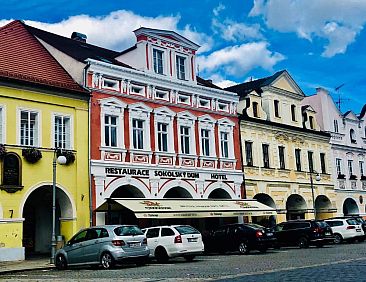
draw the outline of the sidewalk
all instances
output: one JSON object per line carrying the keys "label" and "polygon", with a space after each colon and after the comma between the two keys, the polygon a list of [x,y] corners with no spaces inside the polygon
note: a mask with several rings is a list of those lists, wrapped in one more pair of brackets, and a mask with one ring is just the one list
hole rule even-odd
{"label": "sidewalk", "polygon": [[27,270],[43,269],[47,269],[54,268],[54,264],[50,264],[50,258],[46,258],[42,257],[44,258],[33,258],[22,261],[13,261],[5,262],[1,261],[0,264],[0,278],[2,274],[3,274],[11,272],[15,272]]}

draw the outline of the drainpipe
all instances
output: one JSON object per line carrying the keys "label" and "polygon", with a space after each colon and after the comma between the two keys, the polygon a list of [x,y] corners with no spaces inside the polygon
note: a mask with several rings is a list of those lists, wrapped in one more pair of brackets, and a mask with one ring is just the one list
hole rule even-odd
{"label": "drainpipe", "polygon": [[[93,222],[92,192],[91,171],[91,152],[90,154],[91,148],[91,101],[91,97],[89,97],[88,104],[88,167],[89,187],[89,225],[92,226]],[[86,90],[90,91],[87,86],[87,72],[90,66],[90,64],[88,61],[86,65],[83,69],[83,86]]]}

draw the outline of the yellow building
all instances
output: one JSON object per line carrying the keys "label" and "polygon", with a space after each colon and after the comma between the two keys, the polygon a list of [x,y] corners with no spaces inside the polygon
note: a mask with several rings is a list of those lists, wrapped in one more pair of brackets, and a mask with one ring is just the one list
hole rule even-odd
{"label": "yellow building", "polygon": [[[61,234],[67,241],[77,230],[90,225],[88,141],[88,127],[89,115],[88,108],[89,94],[74,81],[37,40],[37,39],[27,32],[22,22],[14,21],[0,29],[0,146],[1,167],[0,190],[0,261],[24,259],[28,254],[41,253],[50,253],[52,230],[56,231],[58,242],[62,239]],[[66,156],[67,163],[63,166],[54,162],[59,154]],[[56,187],[55,221],[52,216],[53,210],[53,183]],[[56,176],[53,169],[53,163],[56,163]]]}
{"label": "yellow building", "polygon": [[[226,89],[237,93],[241,96],[238,111],[241,116],[240,127],[245,179],[246,197],[256,199],[261,202],[276,209],[278,214],[276,219],[277,223],[290,219],[307,218],[327,218],[336,213],[336,195],[334,191],[334,183],[331,177],[331,154],[329,141],[330,135],[321,131],[315,117],[316,113],[309,105],[302,106],[301,101],[306,97],[287,71],[280,71],[272,76],[230,87]],[[273,224],[275,218],[257,218],[256,220],[263,224]]]}

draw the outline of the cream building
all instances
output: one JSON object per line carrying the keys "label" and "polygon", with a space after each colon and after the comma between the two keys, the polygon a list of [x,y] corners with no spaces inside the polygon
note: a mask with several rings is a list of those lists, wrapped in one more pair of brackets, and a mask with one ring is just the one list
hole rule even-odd
{"label": "cream building", "polygon": [[[289,219],[306,218],[327,218],[336,213],[336,195],[331,175],[332,170],[329,139],[330,135],[321,131],[316,119],[316,113],[311,106],[301,104],[305,95],[287,71],[280,71],[271,76],[230,87],[225,89],[238,93],[240,97],[239,105],[241,140],[245,177],[246,197],[256,199],[261,202],[276,209],[278,214],[276,219],[277,223]],[[273,224],[273,218],[257,218],[261,224]]]}
{"label": "cream building", "polygon": [[365,208],[366,184],[365,163],[366,159],[366,123],[365,119],[366,105],[363,107],[360,116],[351,111],[343,113],[339,110],[328,91],[318,87],[316,94],[308,97],[302,102],[312,105],[316,110],[320,128],[331,135],[330,144],[331,142],[331,161],[333,165],[332,175],[335,180],[335,191],[337,194],[337,206],[339,215],[358,215],[365,216],[366,212]]}

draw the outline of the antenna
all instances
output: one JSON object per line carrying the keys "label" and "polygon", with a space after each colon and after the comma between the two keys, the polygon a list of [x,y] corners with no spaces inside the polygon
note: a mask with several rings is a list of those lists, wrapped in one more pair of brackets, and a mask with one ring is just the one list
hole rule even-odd
{"label": "antenna", "polygon": [[200,76],[200,68],[198,63],[197,66],[197,75]]}
{"label": "antenna", "polygon": [[334,88],[335,92],[337,93],[338,97],[335,103],[340,112],[342,112],[341,110],[341,106],[343,102],[349,101],[351,99],[347,99],[341,98],[341,95],[339,90],[346,84],[344,83],[343,83],[338,86]]}

